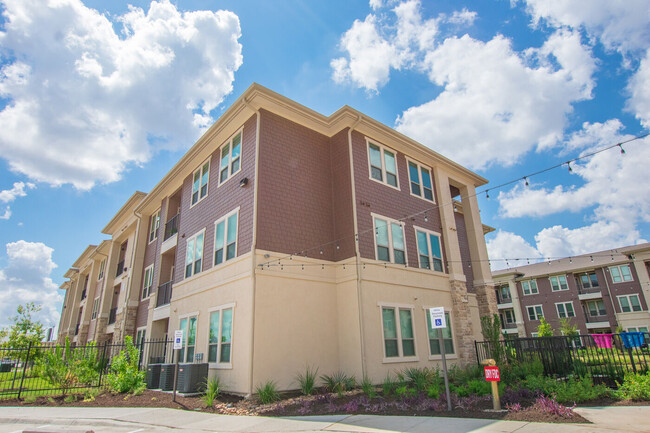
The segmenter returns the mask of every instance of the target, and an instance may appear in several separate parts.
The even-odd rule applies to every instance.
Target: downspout
[[[245,106],[256,113],[255,168],[253,214],[253,234],[251,248],[251,313],[250,330],[251,334],[250,339],[250,368],[249,375],[250,381],[249,396],[253,395],[254,387],[254,383],[253,379],[254,373],[254,345],[255,323],[256,278],[256,250],[257,230],[258,204],[257,200],[259,177],[259,153],[260,131],[260,113],[258,109],[254,109],[244,96],[243,102]]]
[[[359,114],[358,118],[348,131],[348,138],[351,180],[353,212],[353,226],[355,237],[355,256],[357,279],[356,290],[357,288],[358,316],[360,336],[362,377],[366,377],[366,356],[364,334],[364,328],[362,306],[362,299],[361,282],[362,278],[361,271],[361,262],[359,245],[358,232],[359,234],[356,207],[356,192],[354,174],[354,169],[352,145],[352,133],[363,119],[363,115]]]

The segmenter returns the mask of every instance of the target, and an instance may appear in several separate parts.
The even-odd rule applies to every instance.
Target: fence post
[[[141,370],[142,366],[142,361],[144,357],[144,351],[145,343],[145,339],[143,338],[140,343],[140,350],[138,362],[138,370]]]
[[[23,373],[21,379],[21,381],[18,392],[18,399],[20,399],[24,381],[27,366],[29,359],[29,355],[31,350],[32,342],[29,342],[25,361],[24,362],[23,369]]]
[[[106,367],[104,364],[106,351],[108,341],[105,341],[103,346],[102,355],[100,363],[101,369],[100,367],[100,371],[98,387],[101,387],[102,383],[102,380],[103,372]]]

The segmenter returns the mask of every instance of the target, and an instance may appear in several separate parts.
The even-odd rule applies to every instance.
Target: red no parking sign
[[[495,366],[485,366],[484,368],[486,381],[500,381],[500,379],[499,368]]]

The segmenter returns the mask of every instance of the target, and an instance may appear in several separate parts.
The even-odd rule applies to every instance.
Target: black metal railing
[[[116,320],[117,307],[111,308],[109,315],[108,324],[114,324]]]
[[[124,271],[124,267],[125,261],[124,259],[117,264],[116,277],[120,276]]]
[[[510,297],[504,297],[498,293],[497,294],[497,304],[507,304],[512,302],[512,298]]]
[[[75,330],[74,336],[75,334],[75,336],[78,335],[80,326],[81,325],[77,324]]]
[[[83,289],[82,293],[81,294],[81,300],[82,300],[86,299],[87,295],[87,289]]]
[[[578,293],[581,294],[593,294],[601,292],[601,288],[598,286],[588,287],[584,287],[580,284],[578,287]]]
[[[179,214],[174,215],[169,221],[167,221],[165,225],[164,237],[163,241],[168,239],[178,232],[179,218]]]
[[[158,287],[157,297],[156,302],[156,307],[158,307],[169,304],[171,300],[172,292],[172,281],[168,281]]]
[[[485,359],[491,358],[496,359],[500,365],[518,363],[541,362],[545,375],[565,377],[572,375],[582,376],[591,375],[596,382],[614,386],[616,381],[621,381],[626,372],[646,372],[650,370],[650,352],[648,348],[650,333],[635,333],[578,335],[571,337],[566,336],[519,338],[510,338],[501,341],[496,345],[486,341],[475,343],[477,360],[479,364]]]
[[[517,327],[516,323],[509,323],[505,322],[507,323],[502,323],[502,329],[513,329],[517,328]]]
[[[594,316],[592,316],[588,314],[585,315],[586,319],[586,322],[589,323],[605,322],[609,322],[609,317],[605,314]]]

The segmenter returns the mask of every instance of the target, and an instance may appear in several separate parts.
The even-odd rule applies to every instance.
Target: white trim
[[[566,274],[555,274],[557,275],[552,275],[548,277],[549,282],[551,286],[551,291],[554,292],[566,291],[569,290],[569,286],[568,281]],[[553,286],[553,278],[555,278],[557,282],[558,287],[557,291]],[[560,277],[563,277],[566,287],[564,290],[560,281]]]
[[[151,217],[150,218],[150,223],[148,237],[148,244],[150,244],[154,242],[154,241],[158,239],[158,233],[160,225],[161,212],[161,208],[159,208],[156,212],[152,213]],[[157,216],[156,227],[152,231],[153,225],[153,220],[154,216]],[[153,234],[153,239],[152,237]]]
[[[613,284],[619,284],[634,281],[631,268],[629,264],[622,264],[618,265],[608,266],[607,268],[610,275],[611,280]],[[614,277],[612,276],[611,271],[612,268],[616,268],[618,270],[621,280],[622,281],[614,281]],[[630,278],[629,280],[625,280],[623,276],[623,272],[621,270],[622,267],[627,267]]]
[[[543,310],[543,305],[541,304],[536,304],[534,305],[530,305],[526,306],[526,311],[528,320],[532,322],[535,321],[539,321],[541,317],[545,317]],[[531,319],[529,311],[528,308],[533,308],[535,312],[535,319]],[[540,307],[541,311],[541,315],[538,315],[538,314],[535,307]]]
[[[242,168],[243,150],[243,131],[244,127],[242,126],[240,129],[229,137],[217,150],[218,154],[218,160],[219,162],[217,170],[217,188],[224,184],[229,180],[236,174],[240,172]],[[241,134],[240,139],[240,145],[239,168],[235,172],[230,172],[231,168],[232,160],[232,142],[238,134]],[[228,164],[228,170],[229,174],[226,179],[222,183],[221,178],[221,154],[222,148],[227,145],[230,145],[229,151]]]
[[[522,280],[519,281],[521,285],[522,289],[522,293],[524,296],[528,296],[535,295],[539,294],[539,288],[535,277],[530,279]],[[524,289],[524,285],[523,284],[524,282],[529,283],[529,292],[531,292],[527,294]],[[531,280],[535,282],[535,287],[536,291],[534,294],[531,287],[530,284]]]
[[[625,313],[642,312],[644,311],[641,304],[641,299],[639,295],[640,294],[634,293],[632,294],[622,295],[618,295],[616,296],[618,301],[621,313]],[[630,311],[623,311],[623,308],[621,302],[621,298],[626,298],[628,302],[630,309]],[[635,311],[631,302],[631,297],[636,297],[638,302],[639,308],[640,309]]]
[[[190,278],[202,272],[204,267],[205,245],[205,235],[206,229],[204,228],[197,232],[190,237],[186,241],[186,245],[185,256],[183,260],[183,273],[184,279]],[[203,243],[202,250],[203,254],[201,258],[201,268],[198,272],[194,272],[194,265],[197,261],[195,256],[192,264],[192,274],[188,276],[186,274],[186,268],[188,264],[187,261],[187,257],[188,245],[190,240],[198,238],[203,233]],[[196,249],[196,243],[194,248]]]
[[[209,194],[210,172],[212,168],[211,159],[211,155],[199,165],[198,168],[193,171],[190,180],[190,209],[192,208],[202,201]],[[199,193],[199,197],[196,203],[192,203],[192,197],[194,193],[193,188],[194,180],[194,176],[197,171],[200,173],[202,169],[206,162],[208,163],[208,169],[207,171],[208,175],[208,179],[206,183],[206,191],[205,195],[201,197],[200,193],[201,187],[201,180],[200,180],[202,176],[200,176],[199,181],[199,187],[198,191]]]
[[[415,362],[419,361],[417,346],[417,339],[414,321],[415,313],[414,315],[415,309],[413,305],[398,304],[392,303],[378,303],[379,309],[379,314],[381,330],[381,341],[383,360],[382,358],[382,363],[410,362]],[[398,356],[390,357],[386,357],[386,349],[383,324],[383,308],[388,308],[393,309],[395,319],[397,343]],[[403,353],[401,327],[399,313],[400,310],[411,310],[411,325],[413,336],[413,343],[415,355],[411,356],[404,356]]]
[[[373,181],[397,190],[400,190],[399,174],[397,154],[398,152],[393,149],[382,144],[366,136],[364,137],[366,141],[366,145],[368,168],[369,179]],[[370,152],[369,148],[370,144],[374,145],[380,149],[380,153],[382,177],[382,182],[372,177],[372,167],[370,157]],[[387,181],[385,162],[385,151],[387,150],[394,155],[395,165],[396,186],[390,185]]]
[[[208,329],[207,336],[206,357],[205,361],[209,363],[209,368],[215,369],[232,369],[233,365],[232,361],[233,355],[234,326],[235,318],[235,310],[236,302],[230,303],[215,307],[211,307],[208,311]],[[222,344],[221,339],[222,335],[223,311],[228,309],[232,310],[231,321],[230,357],[230,362],[225,363],[219,361],[221,353]],[[210,325],[212,312],[213,313],[218,311],[220,312],[219,319],[219,328],[217,358],[217,362],[209,362],[210,348]]]
[[[382,263],[391,263],[403,266],[408,266],[408,261],[407,244],[405,230],[405,222],[397,220],[374,213],[371,213],[373,238],[375,259]],[[389,261],[386,261],[378,259],[377,250],[377,235],[375,223],[375,219],[379,219],[387,223],[389,257]],[[397,224],[401,226],[404,245],[404,259],[405,263],[395,263],[394,250],[391,224]]]
[[[103,279],[105,275],[106,269],[106,264],[107,260],[105,257],[100,263],[100,267],[99,269],[97,281],[99,281]]]
[[[576,316],[576,311],[574,306],[573,301],[566,301],[564,302],[559,302],[555,303],[556,311],[558,318],[564,318],[560,316],[560,312],[558,307],[559,305],[563,305],[565,310],[566,317],[563,317],[568,319],[571,318],[575,318]],[[571,304],[572,309],[573,313],[573,316],[569,316],[566,307],[567,304]]]
[[[194,347],[194,354],[196,354],[196,349],[198,340],[199,324],[199,312],[195,312],[187,314],[183,315],[178,315],[177,320],[178,325],[177,330],[182,330],[180,326],[180,322],[185,319],[187,319],[188,332],[183,336],[183,353],[184,359],[179,359],[179,362],[184,363],[190,362],[194,362],[194,355],[191,360],[187,361],[187,353],[189,330],[189,319],[195,316],[196,320],[196,331]]]
[[[445,313],[449,315],[448,326],[450,327],[452,344],[453,346],[454,352],[453,354],[445,353],[445,359],[457,359],[458,357],[457,343],[455,337],[454,327],[451,326],[453,318],[452,315],[452,311],[445,308]],[[425,317],[425,325],[427,345],[428,347],[427,351],[429,360],[442,360],[442,355],[432,355],[431,352],[428,324],[428,320],[427,319],[429,315],[428,311],[431,307],[423,306]],[[443,345],[445,339],[443,335]]]
[[[148,266],[143,270],[143,281],[141,289],[141,294],[140,299],[143,300],[148,299],[151,295],[152,293],[151,289],[153,286],[154,276],[153,272],[154,268],[154,264],[152,264]],[[144,296],[145,284],[147,283],[146,278],[148,269],[149,270],[150,270],[149,276],[150,275],[151,284],[152,285],[148,286],[147,296]]]
[[[444,256],[442,242],[442,236],[440,233],[427,229],[417,226],[413,226],[415,234],[416,251],[416,255],[418,260],[418,268],[433,272],[440,274],[444,274],[446,273]],[[441,255],[440,259],[441,263],[442,271],[436,271],[433,267],[433,257],[430,239],[427,235],[427,245],[429,254],[429,258],[431,266],[430,269],[422,268],[420,261],[420,253],[417,234],[418,231],[422,231],[428,235],[434,235],[438,237],[439,241],[440,251]]]
[[[238,236],[239,232],[239,217],[240,205],[238,207],[218,219],[214,223],[213,255],[212,267],[224,265],[228,261],[237,258],[239,242]],[[235,239],[235,255],[229,260],[226,255],[227,251],[227,242],[228,220],[233,214],[237,214],[236,228]],[[223,259],[221,263],[217,264],[215,263],[216,257],[217,245],[216,241],[217,233],[217,225],[222,222],[225,222],[224,229],[224,243],[221,247],[223,248]]]
[[[433,176],[433,172],[432,168],[425,165],[407,156],[405,156],[407,166],[406,167],[407,176],[408,180],[408,187],[410,195],[414,197],[417,197],[429,203],[436,203],[435,198],[435,192]],[[418,174],[419,186],[421,190],[421,195],[417,195],[412,193],[411,185],[410,170],[409,163],[413,163],[417,166]],[[421,171],[423,168],[429,171],[431,186],[432,200],[427,199],[424,195],[424,186],[422,178],[422,173]]]

